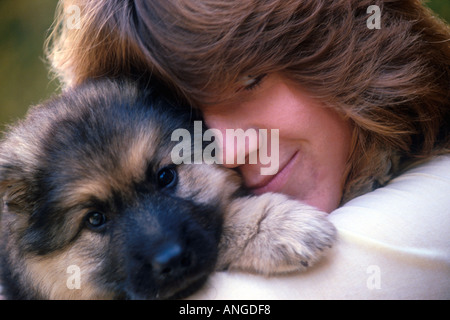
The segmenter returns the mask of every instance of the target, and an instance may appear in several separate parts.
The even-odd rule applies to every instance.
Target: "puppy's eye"
[[[97,212],[91,212],[86,215],[86,223],[88,227],[94,230],[98,230],[102,228],[105,224],[107,222],[107,218],[106,217],[103,213]]]
[[[158,184],[160,188],[166,188],[171,187],[175,185],[177,181],[177,173],[175,169],[171,167],[167,167],[160,169],[157,176],[158,180]]]

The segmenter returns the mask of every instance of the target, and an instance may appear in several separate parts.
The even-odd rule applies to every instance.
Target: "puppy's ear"
[[[29,183],[27,182],[26,175],[25,164],[11,154],[6,153],[2,145],[0,145],[0,200],[1,198],[6,206],[13,208],[18,209],[22,212],[29,207],[29,202],[26,195],[29,194]]]

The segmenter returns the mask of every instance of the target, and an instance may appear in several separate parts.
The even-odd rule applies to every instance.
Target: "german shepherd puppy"
[[[1,273],[5,297],[14,299],[161,299],[185,297],[200,288],[213,270],[236,269],[268,275],[302,270],[312,265],[335,240],[336,231],[324,213],[279,194],[250,195],[243,187],[241,179],[235,171],[217,165],[197,164],[174,165],[170,155],[175,142],[171,141],[171,133],[178,128],[193,129],[189,108],[178,108],[156,89],[144,90],[128,81],[99,80],[80,86],[31,109],[26,118],[7,132],[0,146],[1,241]],[[79,271],[78,287],[71,286],[68,280],[72,275],[71,270]]]

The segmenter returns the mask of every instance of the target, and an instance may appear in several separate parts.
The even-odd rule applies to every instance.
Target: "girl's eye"
[[[266,76],[268,74],[263,74],[256,77],[251,76],[247,76],[242,79],[242,85],[241,89],[248,90],[252,90],[256,88],[260,85],[262,81]]]
[[[91,212],[86,215],[86,223],[89,228],[93,230],[99,231],[105,224],[107,222],[107,218],[106,217],[103,213],[97,212],[93,211],[95,212]]]

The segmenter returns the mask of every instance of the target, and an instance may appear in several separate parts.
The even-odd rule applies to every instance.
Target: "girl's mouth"
[[[259,183],[253,186],[248,187],[252,193],[258,195],[269,192],[276,192],[280,191],[282,187],[283,187],[290,176],[290,173],[299,155],[299,151],[294,153],[294,154],[282,168],[278,173]]]

